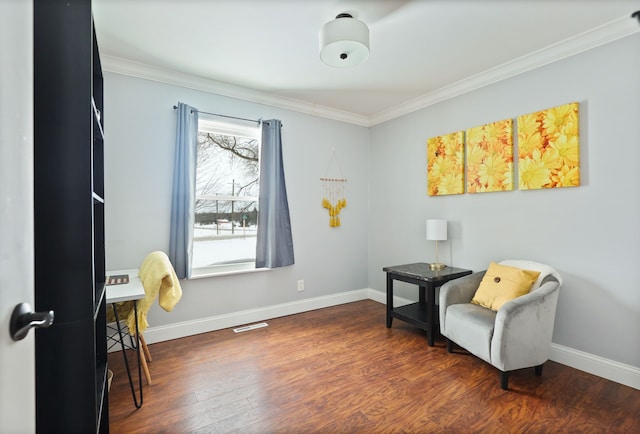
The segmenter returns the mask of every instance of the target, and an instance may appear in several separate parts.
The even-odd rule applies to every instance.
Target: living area
[[[640,350],[637,340],[622,342],[622,338],[640,329],[638,294],[635,287],[640,231],[636,223],[640,212],[635,165],[640,157],[634,128],[640,114],[637,22],[628,17],[609,25],[611,35],[634,25],[630,34],[516,74],[505,66],[500,80],[459,91],[448,98],[426,99],[420,108],[381,122],[365,125],[284,107],[275,99],[269,104],[228,96],[219,86],[158,69],[104,56],[105,106],[108,113],[108,143],[105,153],[105,194],[110,198],[106,213],[107,270],[136,267],[149,251],[168,249],[175,126],[174,104],[182,100],[202,110],[249,118],[282,119],[283,154],[295,251],[295,265],[274,270],[183,281],[183,298],[170,315],[155,306],[149,312],[148,344],[363,299],[385,302],[385,266],[434,261],[433,244],[425,239],[424,223],[429,217],[448,220],[448,240],[440,244],[440,259],[449,265],[478,271],[504,259],[527,259],[549,264],[559,271],[564,281],[559,294],[551,355],[551,360],[640,389]],[[427,196],[427,138],[572,102],[580,103],[580,187],[439,196]],[[342,225],[338,228],[329,227],[319,184],[334,149],[339,158],[342,172],[348,179],[348,205],[341,213]],[[395,294],[406,300],[416,300],[413,288],[399,284]],[[298,280],[304,280],[304,291],[298,291]]]
[[[144,335],[152,353],[151,374],[157,382],[143,385],[146,405],[134,410],[117,352],[109,355],[121,417],[154,419],[159,408],[166,410],[167,424],[149,430],[172,431],[170,406],[193,406],[198,413],[184,431],[226,430],[211,404],[228,392],[229,416],[267,414],[267,425],[238,423],[227,431],[304,430],[305,424],[288,418],[313,416],[315,431],[410,431],[454,429],[492,431],[493,423],[459,424],[489,408],[505,430],[554,430],[554,421],[570,415],[565,430],[630,430],[638,424],[633,410],[640,390],[640,298],[636,289],[640,240],[636,126],[640,113],[640,27],[637,1],[615,0],[536,2],[429,2],[418,1],[352,2],[346,15],[343,2],[251,2],[250,14],[243,2],[137,2],[39,0],[1,3],[3,62],[2,166],[0,190],[6,224],[2,228],[2,305],[7,325],[14,305],[32,301],[48,322],[28,324],[0,338],[2,377],[0,431],[69,430],[108,430],[106,352],[102,347],[105,317],[104,270],[137,269],[149,252],[170,250],[170,223],[177,123],[174,105],[183,101],[203,111],[251,120],[276,119],[282,121],[282,147],[295,256],[295,265],[181,280],[182,298],[169,315],[154,303]],[[439,262],[467,271],[480,271],[504,260],[526,260],[552,266],[560,279],[549,358],[542,376],[517,371],[506,388],[492,362],[468,355],[476,341],[450,348],[442,338],[389,317],[385,270],[402,264]],[[576,141],[571,187],[474,192],[466,185],[456,194],[431,194],[431,139],[465,132],[502,120],[513,120],[511,184],[518,187],[519,118],[554,107],[577,107]],[[385,9],[361,14],[371,29],[371,54],[363,64],[341,69],[325,65],[319,51],[327,46],[318,31],[327,21],[351,19],[365,5]],[[338,160],[342,181],[348,181],[338,224],[323,202],[323,184],[330,161]],[[243,66],[268,82],[261,87],[235,73],[216,76],[186,67],[193,60],[206,59],[209,66]],[[413,285],[397,282],[391,302],[401,306],[423,301]],[[178,41],[178,24],[208,31],[204,47]],[[279,394],[235,398],[262,377]],[[435,248],[424,221],[447,220],[447,235]],[[175,64],[145,51],[149,47],[182,55]],[[388,43],[417,29],[436,32],[396,44]],[[542,412],[532,425],[519,416],[530,409]],[[304,47],[303,54],[282,50],[285,40]],[[338,401],[347,417],[329,420]],[[21,340],[32,325],[51,326]],[[386,425],[383,420],[405,411],[401,422]],[[314,88],[296,80],[321,76]],[[245,334],[230,329],[262,322]],[[394,360],[404,368],[387,378]],[[466,410],[467,418],[444,420]],[[287,56],[277,62],[265,52]],[[50,416],[35,423],[33,414]],[[467,406],[452,408],[467,397]]]

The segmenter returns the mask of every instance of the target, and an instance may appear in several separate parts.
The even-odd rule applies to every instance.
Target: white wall
[[[626,38],[373,127],[371,131],[370,169],[371,210],[369,224],[369,286],[382,292],[386,286],[382,266],[434,260],[434,244],[425,240],[425,218],[443,218],[449,220],[449,241],[441,243],[440,259],[452,265],[477,270],[485,269],[489,262],[509,258],[524,258],[547,263],[557,268],[565,280],[560,292],[553,342],[557,344],[636,367],[640,367],[640,177],[640,150],[637,133],[640,116],[640,34]],[[575,101],[580,103],[580,153],[582,186],[552,190],[520,191],[429,197],[426,193],[426,139],[433,137]],[[399,294],[415,299],[415,292],[404,286]]]
[[[247,118],[276,118],[282,121],[283,155],[292,225],[296,265],[271,271],[187,281],[182,281],[183,297],[172,313],[163,312],[156,304],[149,313],[149,322],[154,327],[328,295],[367,287],[368,157],[369,132],[366,128],[189,89],[112,73],[105,73],[105,177],[107,269],[136,268],[151,250],[168,250],[176,113],[172,108],[179,100],[205,111]],[[334,147],[343,175],[348,179],[347,206],[341,213],[342,227],[329,228],[327,210],[321,207],[322,192],[319,178],[325,176]],[[297,279],[305,280],[305,292],[297,292]]]

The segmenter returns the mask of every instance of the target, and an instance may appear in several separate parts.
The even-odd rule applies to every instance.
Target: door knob
[[[21,303],[15,306],[10,319],[10,332],[11,338],[15,341],[22,340],[28,333],[31,328],[46,328],[52,325],[54,321],[54,311],[50,310],[49,312],[33,312],[29,303]]]

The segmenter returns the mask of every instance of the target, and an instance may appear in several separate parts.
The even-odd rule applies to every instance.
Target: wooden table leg
[[[139,352],[139,362],[142,366],[143,371],[148,385],[152,385],[151,378],[149,368],[148,369],[146,354],[148,354],[148,349],[144,350],[146,348],[146,344],[142,345],[143,339],[141,335],[138,341],[138,346],[142,346],[143,350]]]
[[[142,348],[144,352],[146,360],[150,362],[152,361],[152,358],[149,350],[143,335],[141,333],[139,337],[139,338],[142,345]]]

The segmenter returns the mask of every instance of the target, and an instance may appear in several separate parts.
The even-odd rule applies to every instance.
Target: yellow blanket
[[[140,334],[148,327],[147,314],[156,297],[158,297],[159,305],[167,312],[171,312],[181,298],[182,292],[179,281],[172,265],[167,255],[161,251],[156,251],[149,254],[143,262],[139,270],[139,276],[142,282],[145,292],[145,297],[137,301],[138,321],[138,329]],[[122,319],[126,316],[130,334],[135,334],[135,318],[132,302],[125,302],[118,306],[118,317]]]

